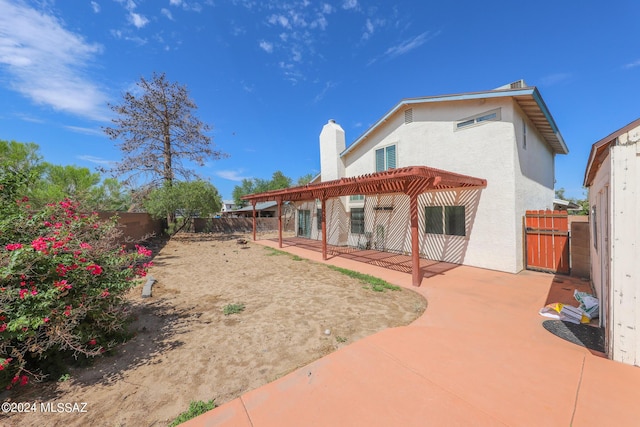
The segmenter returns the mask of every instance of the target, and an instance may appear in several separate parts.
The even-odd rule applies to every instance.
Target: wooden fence
[[[115,215],[118,219],[118,227],[123,231],[123,242],[128,241],[138,242],[151,235],[160,236],[164,233],[164,221],[154,219],[147,213],[118,212],[114,211],[102,211],[97,213],[102,220],[110,219]]]
[[[527,269],[538,270],[564,274],[570,274],[568,215],[566,211],[544,211],[526,211],[525,221]]]
[[[194,218],[193,231],[197,232],[226,233],[250,233],[253,229],[253,222],[252,218]],[[273,231],[278,231],[278,218],[256,218],[256,228],[258,232]],[[283,231],[294,231],[294,220],[283,221]]]

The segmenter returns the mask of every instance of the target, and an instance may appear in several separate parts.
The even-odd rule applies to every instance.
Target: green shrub
[[[357,279],[366,284],[370,285],[370,289],[377,292],[384,292],[387,290],[398,291],[401,289],[399,286],[393,285],[383,280],[370,275],[361,273],[346,269],[338,267],[332,266],[327,266],[330,268],[341,273],[353,278]]]
[[[223,310],[224,315],[227,316],[232,314],[236,314],[241,312],[245,310],[245,305],[241,303],[237,304],[229,304],[224,307]]]
[[[145,275],[149,263],[141,263],[142,259],[151,256],[151,251],[137,246],[137,251],[128,253],[116,242],[120,234],[114,221],[100,221],[97,214],[88,215],[77,213],[77,205],[68,200],[49,205],[38,211],[32,211],[27,199],[23,198],[13,203],[4,205],[0,212],[0,388],[10,388],[19,383],[26,384],[30,377],[40,379],[50,373],[55,380],[60,374],[62,359],[71,355],[82,360],[99,355],[113,348],[123,333],[128,314],[124,300],[125,292],[137,284],[135,278]]]
[[[191,402],[188,410],[180,414],[168,427],[174,427],[189,420],[205,413],[213,409],[217,406],[213,400],[209,400],[208,402],[200,401],[193,401]]]

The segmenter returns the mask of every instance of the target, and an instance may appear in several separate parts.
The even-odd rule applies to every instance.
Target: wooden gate
[[[539,210],[541,211],[526,211],[525,220],[526,249],[527,269],[544,271],[563,274],[569,274],[570,269],[569,258],[569,243],[568,216],[567,212],[561,211]]]

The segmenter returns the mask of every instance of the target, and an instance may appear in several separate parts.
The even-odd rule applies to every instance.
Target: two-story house
[[[249,196],[247,200],[256,201],[285,199],[296,201],[298,210],[296,230],[300,236],[325,241],[329,245],[348,246],[409,254],[425,258],[516,273],[524,268],[523,217],[527,209],[551,209],[554,201],[554,162],[556,154],[566,154],[568,150],[555,122],[537,89],[519,81],[490,91],[405,99],[397,104],[347,147],[345,133],[339,124],[331,120],[324,126],[320,135],[321,173],[310,185],[282,191]]]

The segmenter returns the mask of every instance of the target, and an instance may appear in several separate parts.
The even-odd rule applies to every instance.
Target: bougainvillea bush
[[[19,384],[25,385],[31,378],[39,379],[47,376],[47,359],[59,359],[59,354],[87,357],[94,357],[112,348],[118,343],[113,338],[122,333],[127,317],[126,305],[124,301],[125,292],[137,284],[136,279],[144,275],[149,263],[144,263],[152,252],[137,245],[135,251],[126,251],[117,242],[120,233],[114,221],[101,221],[96,214],[86,215],[77,212],[77,205],[68,200],[47,206],[39,211],[31,211],[27,198],[19,200],[7,203],[1,208],[0,229],[0,387],[11,388]]]

